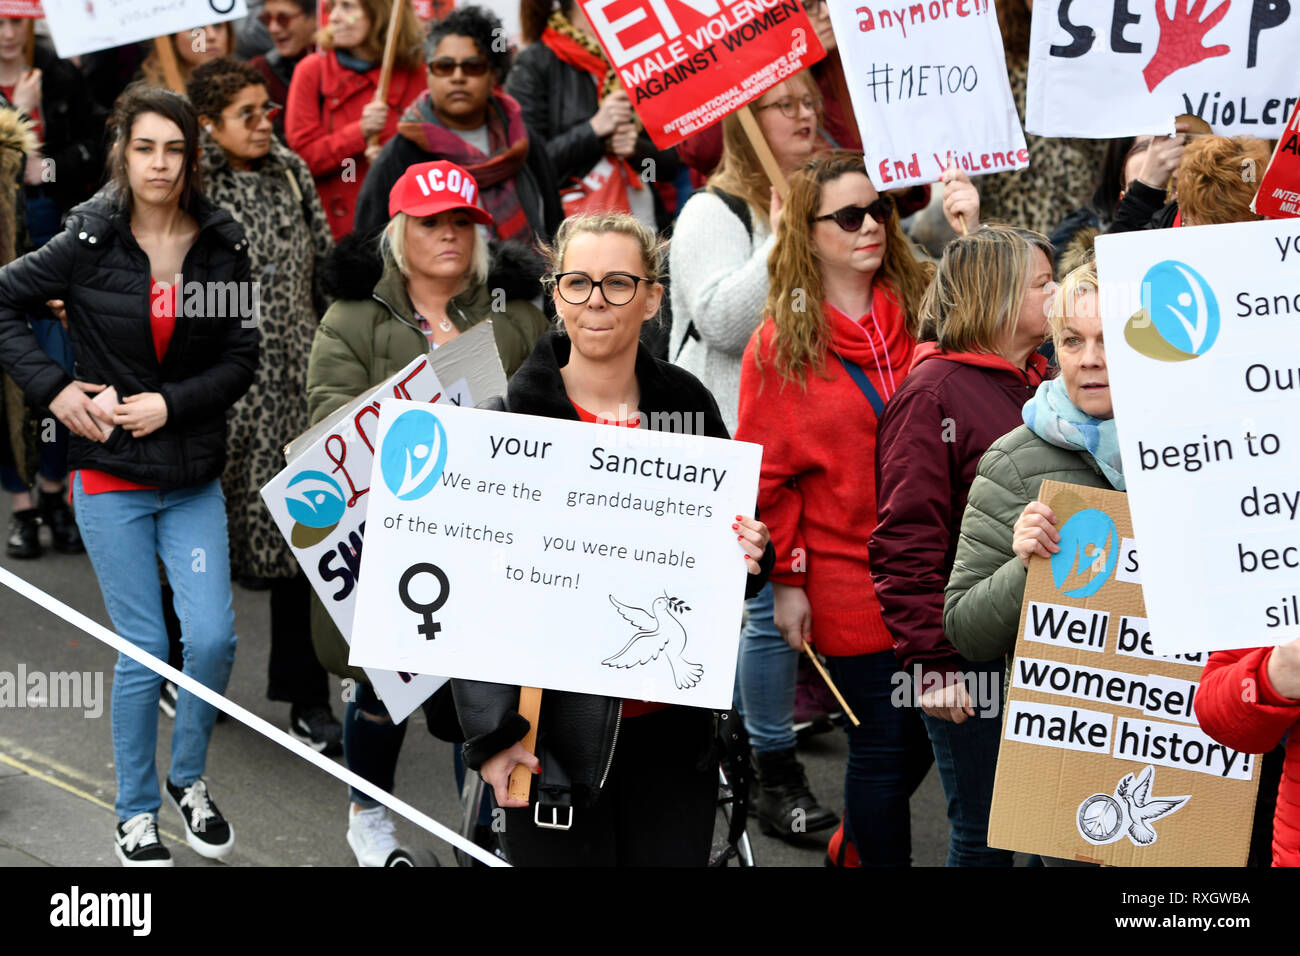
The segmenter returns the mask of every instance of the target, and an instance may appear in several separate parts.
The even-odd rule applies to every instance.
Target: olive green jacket
[[[336,300],[322,319],[311,350],[307,380],[308,406],[311,424],[315,424],[363,392],[393,375],[428,350],[427,340],[419,328],[402,277],[390,260],[370,300]],[[450,300],[447,314],[461,333],[487,318],[492,318],[494,337],[507,378],[524,362],[540,335],[550,328],[545,316],[529,301],[520,299],[505,301],[503,311],[493,312],[493,296],[487,284],[478,284]],[[342,677],[366,681],[363,671],[348,665],[348,646],[317,596],[313,592],[311,610],[312,639],[319,660],[326,669]]]
[[[1013,527],[1028,503],[1037,499],[1042,481],[1051,480],[1105,489],[1112,487],[1088,454],[1051,445],[1022,425],[993,443],[980,461],[964,513],[953,569],[945,592],[944,633],[962,656],[973,661],[992,660],[1012,652],[1017,638],[1027,571],[1012,549]]]

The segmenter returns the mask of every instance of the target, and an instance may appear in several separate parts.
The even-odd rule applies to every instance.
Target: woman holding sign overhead
[[[717,759],[713,754],[714,715],[708,710],[548,690],[542,696],[536,757],[520,744],[530,725],[517,711],[520,688],[474,681],[451,681],[465,740],[465,765],[479,770],[507,815],[503,838],[509,860],[521,865],[706,865],[716,813]],[[559,228],[552,253],[554,302],[564,330],[544,335],[510,384],[503,405],[510,412],[620,426],[669,428],[702,419],[707,437],[729,437],[712,396],[693,375],[654,358],[638,343],[642,325],[655,319],[665,290],[661,284],[663,246],[653,233],[628,214],[568,218]],[[749,569],[748,592],[761,588],[773,558],[765,525],[750,517],[719,522],[718,533],[736,536],[737,552]],[[508,780],[515,767],[522,764],[537,773],[528,805],[508,797]],[[554,816],[568,828],[543,827]]]

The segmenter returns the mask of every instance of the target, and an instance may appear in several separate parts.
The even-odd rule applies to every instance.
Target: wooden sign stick
[[[168,88],[177,93],[184,95],[186,91],[175,50],[172,44],[170,36],[154,37],[154,45]]]
[[[35,31],[34,28],[35,20],[29,18],[26,22],[26,31],[24,45],[24,57],[26,66],[28,70],[32,69],[34,65]]]
[[[737,113],[743,128],[763,167],[771,183],[776,189],[778,195],[784,202],[788,197],[788,183],[765,138],[750,107],[747,105],[740,108]]]
[[[542,691],[540,688],[523,686],[520,690],[518,713],[525,719],[529,721],[530,729],[520,743],[530,753],[535,753]],[[509,786],[509,795],[511,799],[528,801],[532,774],[528,767],[521,764],[516,766],[510,777]]]
[[[860,722],[843,697],[813,650],[811,644],[805,639],[804,650],[842,708],[846,716],[855,727],[860,726]]]
[[[400,16],[406,0],[393,0],[383,54],[379,84],[374,102],[386,102],[390,87],[395,58]],[[371,146],[379,144],[380,134],[372,134],[367,141]]]

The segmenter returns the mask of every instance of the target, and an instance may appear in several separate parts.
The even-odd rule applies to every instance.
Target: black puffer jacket
[[[540,800],[550,807],[590,806],[598,796],[614,754],[621,703],[617,698],[549,690],[542,697],[536,753],[541,763]],[[517,711],[520,687],[466,680],[452,680],[452,688],[460,723],[466,739],[463,749],[466,766],[478,771],[486,760],[523,738],[530,725]],[[711,393],[689,372],[652,357],[642,345],[637,354],[636,374],[641,393],[640,410],[653,421],[693,423],[698,412],[703,415],[705,436],[730,438]],[[576,421],[580,420],[565,391],[560,369],[568,362],[571,343],[563,334],[552,332],[542,336],[529,358],[509,382],[505,405],[510,412]],[[761,562],[761,573],[747,577],[746,597],[752,597],[764,586],[774,562],[774,552],[770,544]],[[710,752],[711,740],[708,736],[680,743],[702,757]]]
[[[185,290],[170,345],[161,364],[157,361],[151,330],[150,265],[130,231],[129,214],[116,204],[107,189],[70,211],[65,230],[39,249],[0,269],[0,363],[34,404],[45,406],[70,382],[63,370],[43,353],[27,323],[26,314],[41,314],[48,299],[64,299],[78,380],[115,387],[120,398],[143,392],[161,392],[169,413],[164,427],[138,440],[118,427],[104,444],[72,436],[69,451],[69,467],[99,469],[125,479],[166,488],[187,487],[220,477],[226,459],[226,412],[251,385],[258,360],[259,341],[246,237],[229,213],[201,198],[192,211],[200,230],[182,265]],[[202,295],[190,284],[201,283]]]

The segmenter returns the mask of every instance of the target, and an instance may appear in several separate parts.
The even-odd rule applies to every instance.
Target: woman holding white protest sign
[[[1050,243],[1041,235],[1007,226],[986,226],[949,242],[922,305],[922,320],[936,340],[919,344],[908,376],[886,406],[877,431],[878,523],[870,539],[870,561],[876,594],[912,693],[907,704],[920,707],[946,796],[950,826],[949,866],[1011,866],[1012,853],[986,846],[987,826],[1001,726],[1001,664],[974,664],[962,658],[943,633],[943,602],[971,482],[989,445],[1020,423],[1023,405],[1048,374],[1048,362],[1037,350],[1048,333],[1046,311],[1054,290]]]
[[[510,861],[521,865],[705,865],[708,861],[716,810],[718,766],[713,746],[715,716],[708,710],[548,690],[542,696],[537,754],[530,754],[520,744],[530,725],[517,711],[520,688],[474,681],[451,681],[465,738],[465,763],[493,787],[496,802],[507,809],[503,840]],[[551,255],[553,299],[564,330],[543,336],[497,406],[511,412],[611,425],[676,430],[702,420],[704,436],[727,439],[728,432],[711,395],[693,375],[653,357],[638,341],[643,324],[655,320],[662,298],[662,241],[630,215],[572,216],[560,226]],[[749,571],[748,592],[760,589],[774,557],[764,523],[738,515],[717,531],[736,535],[738,551]],[[537,774],[528,804],[508,798],[508,781],[520,763]],[[542,827],[555,814],[568,828]]]
[[[910,365],[919,323],[919,305],[932,269],[918,260],[901,227],[891,198],[879,196],[868,178],[862,154],[843,151],[815,160],[794,176],[769,264],[768,316],[750,342],[741,367],[738,438],[765,445],[758,504],[771,523],[778,560],[773,574],[775,623],[792,649],[803,650],[807,638],[827,657],[829,671],[861,724],[849,729],[849,761],[845,787],[847,825],[863,866],[906,866],[910,861],[909,797],[932,762],[924,730],[914,710],[891,706],[892,678],[898,666],[872,585],[865,540],[876,524],[875,446],[878,418]]]
[[[134,83],[118,100],[113,121],[116,136],[110,155],[111,185],[70,213],[67,228],[40,249],[0,270],[0,361],[34,402],[47,406],[74,434],[69,453],[77,520],[116,632],[164,661],[169,654],[156,561],[162,559],[181,623],[185,674],[219,693],[225,692],[236,647],[224,503],[219,480],[225,461],[226,413],[251,384],[259,359],[256,317],[231,313],[231,297],[202,293],[214,287],[233,290],[236,302],[250,279],[248,241],[241,227],[200,193],[198,118],[186,98]],[[161,802],[155,763],[160,676],[148,667],[119,655],[112,692],[113,757],[118,789],[115,852],[124,865],[171,866],[171,855],[157,838],[156,815]],[[166,793],[182,817],[190,847],[207,858],[225,857],[233,848],[234,833],[209,796],[203,775],[216,708],[182,691],[177,704]],[[41,352],[24,316],[50,299],[63,299],[77,368],[85,379],[73,381]]]
[[[410,166],[394,185],[387,199],[390,219],[377,254],[372,239],[350,235],[339,244],[326,266],[327,291],[335,298],[316,333],[307,370],[308,411],[313,425],[369,388],[386,380],[419,356],[451,342],[462,333],[490,317],[498,352],[507,376],[514,373],[548,325],[544,316],[529,300],[541,293],[542,260],[516,243],[487,243],[477,225],[492,223],[492,216],[477,205],[479,184],[466,170],[444,160]],[[357,697],[348,704],[343,724],[344,756],[350,768],[385,791],[393,791],[394,774],[407,723],[394,723],[362,671],[348,666],[348,646],[320,602],[312,596],[312,638],[319,660],[330,671],[357,681]],[[347,839],[361,866],[382,866],[397,843],[385,807],[362,792],[352,790]]]

